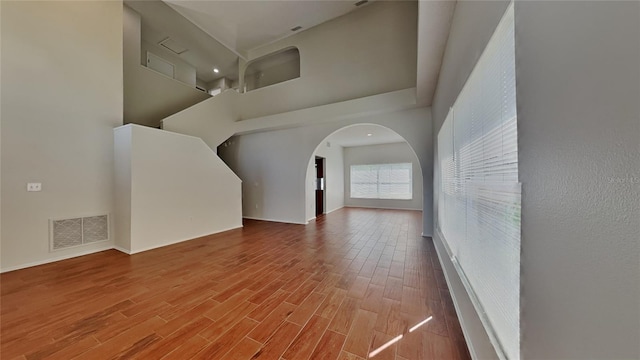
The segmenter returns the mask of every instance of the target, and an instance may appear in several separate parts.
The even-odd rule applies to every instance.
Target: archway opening
[[[360,207],[390,209],[423,210],[423,184],[421,164],[416,153],[406,139],[390,128],[378,124],[361,123],[343,127],[333,132],[321,141],[309,157],[305,180],[305,205],[307,221],[344,207]]]

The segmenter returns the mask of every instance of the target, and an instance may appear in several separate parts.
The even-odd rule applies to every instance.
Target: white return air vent
[[[50,220],[50,250],[52,251],[74,247],[97,242],[105,241],[109,240],[109,219],[108,215],[100,215],[88,217],[56,220]]]

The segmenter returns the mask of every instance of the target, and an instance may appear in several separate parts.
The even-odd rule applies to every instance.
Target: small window
[[[397,164],[352,165],[350,172],[350,198],[391,199],[412,200],[412,163],[400,163]]]
[[[244,91],[250,91],[282,82],[300,77],[300,56],[298,48],[290,48],[283,51],[276,52],[252,61],[247,67],[244,74]]]

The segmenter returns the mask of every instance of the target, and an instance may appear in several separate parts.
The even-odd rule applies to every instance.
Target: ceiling
[[[451,23],[456,4],[456,0],[432,1],[426,1],[422,0],[418,2],[418,29],[417,58],[417,83],[416,90],[417,104],[420,106],[431,106],[435,92],[448,37]]]
[[[238,57],[246,58],[247,51],[289,36],[350,12],[365,5],[358,7],[354,5],[357,0],[215,0],[211,1],[195,0],[125,0],[125,4],[140,14],[142,19],[142,40],[156,47],[157,52],[166,50],[158,44],[168,38],[189,50],[176,56],[195,67],[198,79],[207,82],[223,77],[234,80],[238,79]],[[301,25],[301,29],[295,32],[290,29]],[[212,72],[214,67],[220,69],[219,73]]]
[[[345,147],[351,147],[383,144],[405,142],[406,140],[395,132],[383,126],[368,124],[360,124],[344,128],[329,136],[325,141]],[[371,137],[367,135],[371,133]]]
[[[355,0],[135,0],[125,0],[125,3],[141,14],[143,26],[143,39],[157,46],[158,42],[170,37],[189,50],[179,56],[196,67],[198,79],[208,82],[224,76],[234,80],[238,78],[238,57],[246,58],[247,51],[295,34],[290,28],[301,25],[303,31],[367,5],[356,7]],[[416,94],[418,106],[430,106],[437,84],[440,69],[456,2],[452,0],[432,1],[420,0],[418,10],[418,29]],[[220,69],[219,73],[213,74],[213,67]]]
[[[248,50],[259,47],[294,34],[291,29],[297,26],[301,26],[301,31],[317,25],[350,12],[358,8],[355,4],[358,0],[252,0],[244,1],[213,1],[191,0],[163,0],[172,8],[240,56],[245,58]]]

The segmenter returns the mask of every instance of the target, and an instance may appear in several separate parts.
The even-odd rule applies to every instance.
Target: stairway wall
[[[114,129],[116,148],[115,170],[117,182],[116,212],[120,215],[116,224],[116,232],[119,236],[116,245],[120,251],[135,253],[235,228],[242,227],[241,196],[241,181],[227,166],[200,138],[130,124]]]

